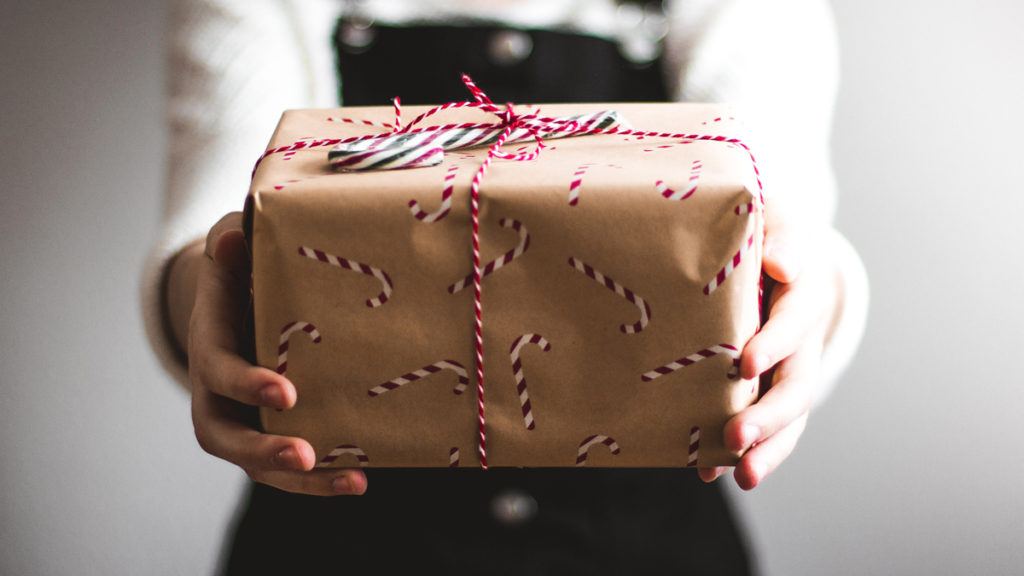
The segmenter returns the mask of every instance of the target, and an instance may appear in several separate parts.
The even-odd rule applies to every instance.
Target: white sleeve
[[[677,100],[727,102],[738,107],[747,125],[746,141],[755,153],[764,185],[768,211],[774,199],[784,198],[804,211],[807,218],[827,229],[824,240],[843,274],[843,310],[823,353],[822,387],[817,400],[823,399],[851,360],[863,334],[868,304],[868,283],[865,269],[856,251],[832,226],[836,208],[837,190],[831,162],[830,144],[832,119],[839,80],[838,42],[831,10],[825,0],[680,0],[668,3],[671,26],[666,42],[665,65],[670,88]]]
[[[284,109],[336,106],[337,94],[330,40],[334,3],[305,0],[177,0],[171,9],[167,51],[167,122],[169,133],[163,212],[160,233],[143,270],[141,297],[147,337],[165,368],[181,382],[187,381],[186,362],[172,340],[165,321],[163,286],[168,265],[181,248],[204,235],[223,214],[243,208],[252,168],[265,147]]]

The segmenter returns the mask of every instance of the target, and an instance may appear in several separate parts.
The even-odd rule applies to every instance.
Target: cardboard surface
[[[489,466],[576,466],[582,449],[586,466],[687,466],[694,451],[700,466],[729,465],[737,458],[721,445],[721,428],[729,417],[756,399],[756,384],[734,378],[733,358],[722,345],[741,349],[757,328],[763,216],[750,157],[744,148],[722,142],[596,135],[550,141],[535,161],[493,160],[481,187],[482,264],[514,252],[515,256],[482,279],[488,462]],[[327,165],[327,147],[267,156],[254,176],[251,204],[257,362],[276,369],[285,347],[285,373],[299,388],[294,410],[261,414],[267,431],[308,438],[324,466],[429,467],[477,466],[477,402],[472,284],[453,294],[448,288],[472,273],[469,184],[488,150],[453,151],[436,167],[356,173],[334,173]],[[565,116],[604,109],[617,109],[636,129],[742,137],[740,124],[721,106],[676,104],[542,105],[545,116]],[[379,128],[329,121],[330,117],[391,121],[391,107],[287,111],[269,148],[311,137],[330,138],[383,132]],[[453,185],[451,211],[433,223],[415,218],[409,206],[414,199],[425,212],[438,211],[445,187]],[[431,118],[430,124],[494,121],[477,110],[454,110]],[[282,343],[282,329],[296,321],[312,324],[317,332],[292,331]],[[534,429],[528,429],[517,373],[524,382]],[[679,368],[646,382],[641,376],[674,362]],[[707,285],[741,255],[723,282],[705,295]],[[374,396],[368,392],[402,376],[408,381]],[[677,192],[674,200],[663,196],[664,187]],[[510,152],[529,144],[507,145]]]

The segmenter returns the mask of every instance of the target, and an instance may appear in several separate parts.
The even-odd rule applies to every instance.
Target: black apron
[[[368,470],[369,489],[365,495],[324,498],[291,494],[253,483],[228,552],[226,574],[304,574],[323,573],[408,574],[413,573],[542,575],[595,574],[751,574],[745,543],[719,487],[702,483],[693,469],[495,469]],[[487,27],[358,28],[354,43],[350,26],[342,21],[335,36],[343,102],[347,105],[388,105],[398,95],[404,104],[435,104],[472,99],[459,78],[466,71],[494,102],[665,101],[666,92],[657,61],[639,66],[623,58],[614,42],[547,31],[513,31]]]

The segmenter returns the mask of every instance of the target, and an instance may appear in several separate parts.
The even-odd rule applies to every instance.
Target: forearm
[[[241,207],[253,162],[258,158],[283,109],[328,103],[310,100],[307,93],[314,83],[320,94],[328,84],[318,76],[316,82],[306,76],[303,52],[296,45],[328,45],[325,40],[308,38],[296,43],[286,14],[282,15],[283,3],[247,3],[242,0],[177,1],[171,5],[168,34],[168,169],[160,234],[147,258],[140,284],[140,302],[151,347],[164,369],[185,387],[189,387],[186,357],[188,329],[198,267],[202,257],[201,241],[218,218]]]

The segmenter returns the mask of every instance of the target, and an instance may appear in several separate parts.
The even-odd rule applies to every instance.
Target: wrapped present
[[[407,136],[463,126],[490,127],[507,137],[503,146],[428,148],[404,156],[433,155],[429,167],[352,171],[333,168],[359,151],[383,151],[382,139],[403,130],[388,107],[287,111],[255,172],[245,214],[253,259],[254,314],[257,362],[288,376],[298,388],[298,403],[289,411],[264,410],[260,416],[267,432],[304,437],[313,444],[320,466],[423,467],[712,466],[736,463],[721,441],[724,422],[758,397],[756,383],[738,379],[738,353],[759,327],[763,216],[756,170],[748,149],[737,139],[741,126],[722,106],[689,104],[612,104],[604,105],[540,105],[549,127],[514,131],[511,112],[499,118],[474,106],[452,106],[432,114]],[[586,124],[611,109],[633,127]],[[474,286],[474,241],[478,244],[478,286]],[[350,147],[327,154],[339,142]],[[409,117],[428,109],[410,108]]]

